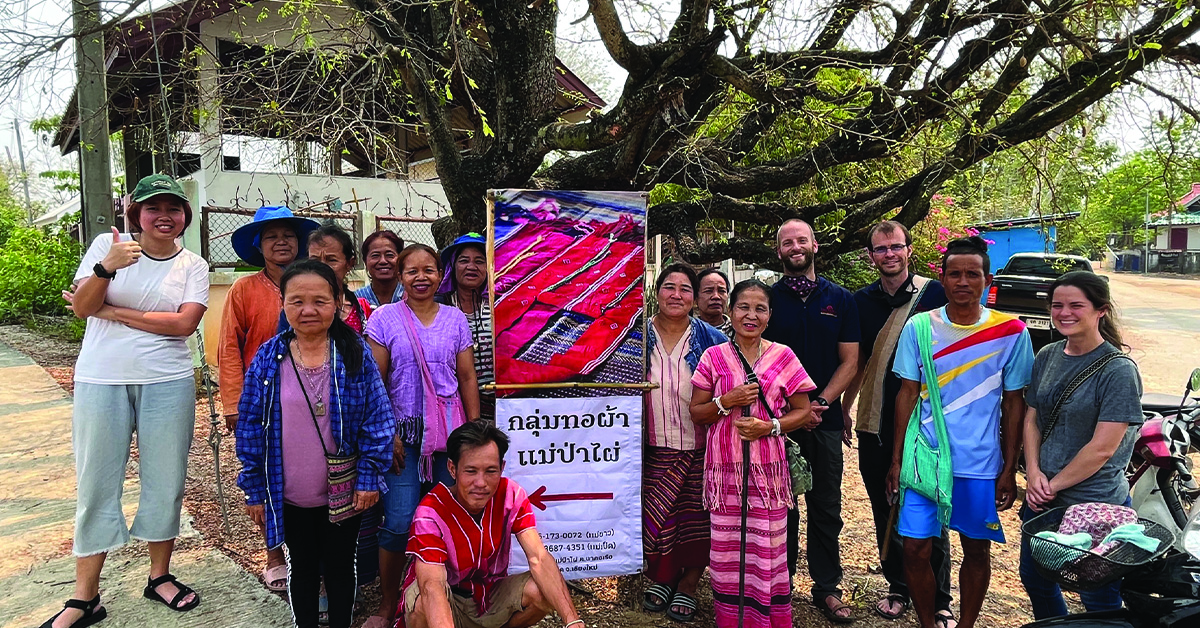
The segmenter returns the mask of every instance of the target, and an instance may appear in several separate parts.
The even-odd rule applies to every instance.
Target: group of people
[[[775,239],[785,275],[771,287],[753,278],[733,285],[721,271],[674,264],[662,269],[655,284],[657,311],[646,324],[646,392],[643,531],[647,609],[687,623],[697,614],[696,590],[705,568],[710,570],[717,626],[792,626],[792,579],[800,565],[799,526],[804,518],[811,601],[833,623],[855,620],[839,589],[843,446],[858,445],[861,479],[870,499],[888,592],[872,609],[892,620],[913,609],[924,628],[975,626],[988,587],[991,543],[1005,541],[998,514],[1017,499],[1016,466],[1023,439],[1028,482],[1023,519],[1052,507],[1090,501],[1128,503],[1123,475],[1140,414],[1140,379],[1132,360],[1098,360],[1123,348],[1106,282],[1091,273],[1067,273],[1049,290],[1051,317],[1064,338],[1035,355],[1021,321],[980,305],[990,278],[987,244],[977,238],[951,241],[941,260],[940,282],[910,272],[911,238],[903,224],[884,220],[868,232],[868,253],[881,278],[855,294],[815,273],[817,235],[808,222],[788,220]],[[380,230],[358,246],[346,231],[295,216],[286,207],[265,207],[231,237],[238,256],[262,271],[236,281],[224,298],[218,372],[227,427],[235,432],[247,513],[265,534],[267,587],[288,590],[296,626],[350,626],[358,583],[380,578],[383,599],[366,626],[521,628],[555,610],[567,627],[582,626],[561,573],[541,542],[530,501],[522,487],[502,477],[508,438],[494,426],[493,361],[486,246],[480,234],[465,234],[440,252]],[[149,542],[150,564],[144,596],[183,613],[201,604],[200,594],[170,574],[194,422],[195,387],[186,339],[198,326],[208,304],[208,263],[176,242],[193,217],[190,203],[176,180],[157,174],[137,183],[127,213],[131,234],[114,230],[93,240],[65,297],[88,325],[77,364],[73,436],[79,490],[74,549],[78,567],[74,596],[43,628],[84,627],[105,619],[98,582],[106,554],[135,538]],[[1059,589],[1039,576],[1023,546],[1020,572],[1038,618],[1066,613]],[[133,434],[139,444],[140,504],[130,529],[119,502]],[[959,619],[951,612],[949,530],[962,540]],[[527,555],[530,572],[507,575],[512,535]],[[1089,610],[1120,606],[1116,588],[1083,596]],[[797,466],[808,466],[812,480],[801,511],[792,477]],[[371,281],[357,292],[349,291],[347,275],[362,257]],[[913,474],[910,462],[918,457],[938,473]]]
[[[1134,361],[1103,359],[1124,350],[1107,282],[1091,272],[1067,272],[1049,291],[1049,313],[1063,340],[1046,345],[1035,358],[1028,330],[1018,318],[983,307],[982,298],[991,280],[987,243],[976,236],[950,242],[942,256],[939,282],[911,272],[912,239],[904,225],[886,220],[869,229],[867,253],[880,279],[854,293],[815,273],[817,235],[807,222],[789,219],[777,231],[776,248],[785,273],[772,287],[751,278],[732,286],[723,272],[677,264],[662,268],[655,285],[658,310],[647,324],[647,378],[659,386],[647,394],[643,529],[647,579],[643,608],[686,623],[697,613],[696,588],[705,567],[710,570],[717,626],[792,626],[792,581],[798,567],[800,522],[805,519],[806,558],[812,604],[832,623],[851,623],[855,619],[839,588],[843,575],[839,547],[844,447],[857,445],[861,483],[869,496],[887,591],[871,609],[888,620],[914,610],[923,628],[975,626],[990,582],[990,544],[1006,542],[998,513],[1011,507],[1017,497],[1016,470],[1023,443],[1028,482],[1023,521],[1049,508],[1087,502],[1129,504],[1128,487],[1123,475],[1140,421],[1141,381]],[[1060,589],[1036,572],[1027,544],[1022,545],[1020,574],[1038,619],[1067,614]],[[959,618],[951,610],[949,531],[958,532],[962,547]],[[784,439],[792,439],[812,475],[801,509],[789,475],[795,456]],[[1120,608],[1119,584],[1081,596],[1088,610]]]
[[[234,433],[247,514],[262,530],[269,558],[262,577],[269,588],[288,591],[296,626],[350,626],[358,583],[380,577],[384,598],[367,626],[518,628],[533,625],[553,609],[568,626],[583,628],[554,559],[542,545],[525,490],[501,477],[508,440],[493,424],[494,395],[480,387],[493,381],[485,240],[478,234],[465,234],[440,252],[421,244],[408,245],[388,230],[373,233],[358,247],[344,229],[295,216],[287,207],[264,207],[230,237],[234,249],[244,262],[263,270],[235,281],[224,298],[218,364],[225,423]],[[192,221],[191,203],[178,182],[162,174],[142,179],[131,193],[127,216],[131,233],[112,232],[94,239],[83,258],[73,288],[62,293],[77,316],[89,320],[77,367],[73,436],[79,490],[74,548],[78,571],[74,595],[42,628],[83,628],[106,618],[100,599],[99,578],[106,554],[135,538],[148,542],[151,561],[144,596],[183,613],[201,604],[200,594],[171,575],[170,559],[179,527],[188,454],[195,422],[195,383],[188,341],[208,306],[208,263],[176,241]],[[127,527],[120,500],[133,434],[138,436],[140,499],[132,527]],[[515,535],[528,558],[529,573],[508,577],[510,535]],[[349,290],[346,278],[362,256],[371,281],[356,293]]]

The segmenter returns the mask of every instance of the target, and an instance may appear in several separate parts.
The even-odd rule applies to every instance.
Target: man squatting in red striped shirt
[[[509,445],[508,437],[489,422],[476,421],[464,424],[453,431],[447,439],[448,468],[455,481],[452,488],[440,483],[420,501],[414,515],[406,553],[414,557],[405,579],[399,625],[414,628],[524,628],[538,623],[550,610],[555,610],[567,628],[586,628],[575,609],[557,563],[543,545],[526,492],[515,482],[503,477],[504,457]],[[511,540],[514,535],[525,553],[531,571],[508,576]]]

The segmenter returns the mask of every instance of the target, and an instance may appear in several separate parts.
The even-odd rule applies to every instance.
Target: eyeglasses
[[[870,249],[873,254],[878,255],[883,255],[889,252],[898,253],[909,247],[905,244],[894,244],[889,246],[878,246]]]

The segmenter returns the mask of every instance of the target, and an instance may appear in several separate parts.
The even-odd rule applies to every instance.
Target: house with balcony
[[[256,207],[283,204],[302,214],[339,223],[361,239],[375,229],[392,228],[407,242],[434,243],[429,224],[450,212],[426,138],[401,85],[381,61],[378,44],[360,13],[348,5],[335,3],[298,4],[277,0],[187,0],[124,20],[106,34],[106,79],[109,132],[120,132],[123,163],[117,165],[129,183],[156,172],[167,172],[182,180],[198,218],[184,235],[184,245],[205,257],[212,268],[209,316],[204,325],[209,344],[215,342],[225,290],[244,271],[228,240],[233,231],[250,221]],[[606,103],[567,67],[558,63],[556,104],[563,119],[576,122]],[[53,141],[65,155],[79,149],[79,118],[73,97]],[[470,148],[476,130],[470,110],[454,103],[448,112],[463,150]]]

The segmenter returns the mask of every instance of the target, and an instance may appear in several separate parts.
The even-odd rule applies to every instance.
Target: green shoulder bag
[[[920,353],[938,446],[933,446],[921,428],[921,399],[919,395],[909,420],[905,437],[899,484],[902,504],[905,489],[911,490],[937,504],[939,521],[943,526],[948,524],[951,512],[951,499],[953,484],[953,473],[948,434],[946,427],[937,373],[932,354],[932,331],[930,313],[919,313],[911,319],[917,337]]]

